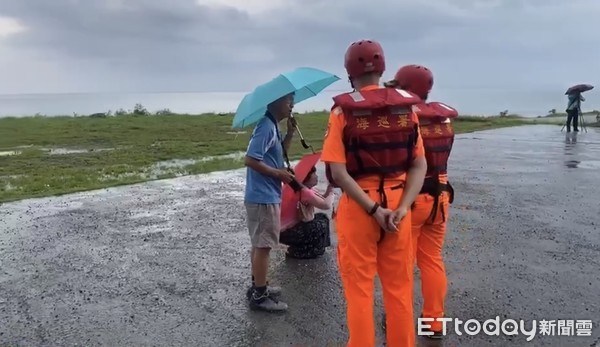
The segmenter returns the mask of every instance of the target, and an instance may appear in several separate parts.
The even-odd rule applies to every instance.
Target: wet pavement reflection
[[[311,346],[344,345],[347,339],[344,298],[337,270],[335,246],[318,260],[286,260],[283,249],[274,250],[270,281],[284,288],[282,299],[291,306],[288,313],[278,315],[249,311],[244,295],[249,280],[248,241],[243,203],[244,170],[198,175],[51,198],[29,200],[0,205],[0,344],[36,346],[77,345],[262,346]],[[533,319],[593,319],[592,337],[537,335],[529,345],[588,346],[598,341],[600,332],[599,319],[600,258],[599,205],[600,131],[588,127],[588,133],[562,134],[559,126],[525,126],[458,135],[450,164],[451,179],[456,191],[445,251],[448,279],[447,316],[462,319],[523,319],[528,329]],[[443,346],[508,346],[526,344],[525,335],[505,336],[469,335],[452,324]],[[420,287],[415,285],[415,317],[420,313]],[[381,318],[381,292],[377,292],[375,318]],[[442,345],[422,339],[420,345]],[[378,328],[378,342],[383,341],[383,332]],[[323,166],[319,167],[320,178],[324,179]],[[331,241],[336,245],[335,230]]]

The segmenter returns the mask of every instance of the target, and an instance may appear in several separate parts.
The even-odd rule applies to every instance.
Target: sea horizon
[[[208,92],[186,91],[169,91],[165,92],[83,92],[0,94],[0,117],[25,117],[38,115],[49,116],[62,116],[87,115],[97,113],[115,112],[120,109],[132,111],[136,104],[141,104],[150,112],[168,109],[172,112],[186,114],[219,113],[234,113],[245,92]],[[509,114],[516,114],[527,117],[546,116],[552,108],[559,113],[563,112],[566,105],[566,96],[554,90],[548,91],[532,91],[525,94],[521,89],[516,91],[493,89],[442,89],[431,94],[430,100],[441,101],[458,109],[461,115],[469,115],[494,116],[507,109]],[[320,94],[296,105],[294,111],[302,113],[307,112],[329,110],[332,104],[332,96],[349,90],[334,89],[324,91]],[[600,108],[591,97],[583,105],[583,111],[590,111]]]

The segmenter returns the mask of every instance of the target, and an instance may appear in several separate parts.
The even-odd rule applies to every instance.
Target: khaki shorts
[[[245,205],[247,213],[247,224],[252,246],[259,248],[272,248],[279,245],[280,225],[280,204],[262,204],[246,203]]]

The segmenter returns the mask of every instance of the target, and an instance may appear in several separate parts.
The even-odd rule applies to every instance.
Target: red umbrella
[[[589,84],[579,84],[569,88],[565,93],[565,95],[567,95],[573,93],[581,93],[587,91],[588,91],[594,88],[595,87]]]
[[[316,166],[320,158],[321,154],[319,151],[315,153],[303,156],[293,169],[295,174],[295,178],[298,183],[302,183],[306,178],[312,168]],[[281,213],[282,216],[286,216],[295,211],[298,200],[296,196],[296,193],[290,185],[286,184],[283,188],[282,194]]]
[[[318,162],[321,155],[320,151],[315,153],[303,156],[293,169],[294,173],[295,173],[295,177],[300,183],[305,180],[307,176],[310,171]]]

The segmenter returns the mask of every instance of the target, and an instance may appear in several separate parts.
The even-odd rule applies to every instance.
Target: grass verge
[[[62,194],[180,176],[232,169],[242,167],[243,152],[246,148],[252,129],[234,130],[231,126],[233,114],[219,115],[214,114],[194,115],[168,114],[164,113],[156,115],[122,114],[110,117],[48,117],[0,118],[0,202]],[[528,124],[545,123],[543,119],[524,119],[517,117],[460,117],[454,122],[458,133]],[[313,112],[299,116],[298,122],[305,139],[318,151],[321,147],[328,114],[324,112]],[[298,158],[306,152],[298,141],[294,141],[290,153],[291,158]]]

